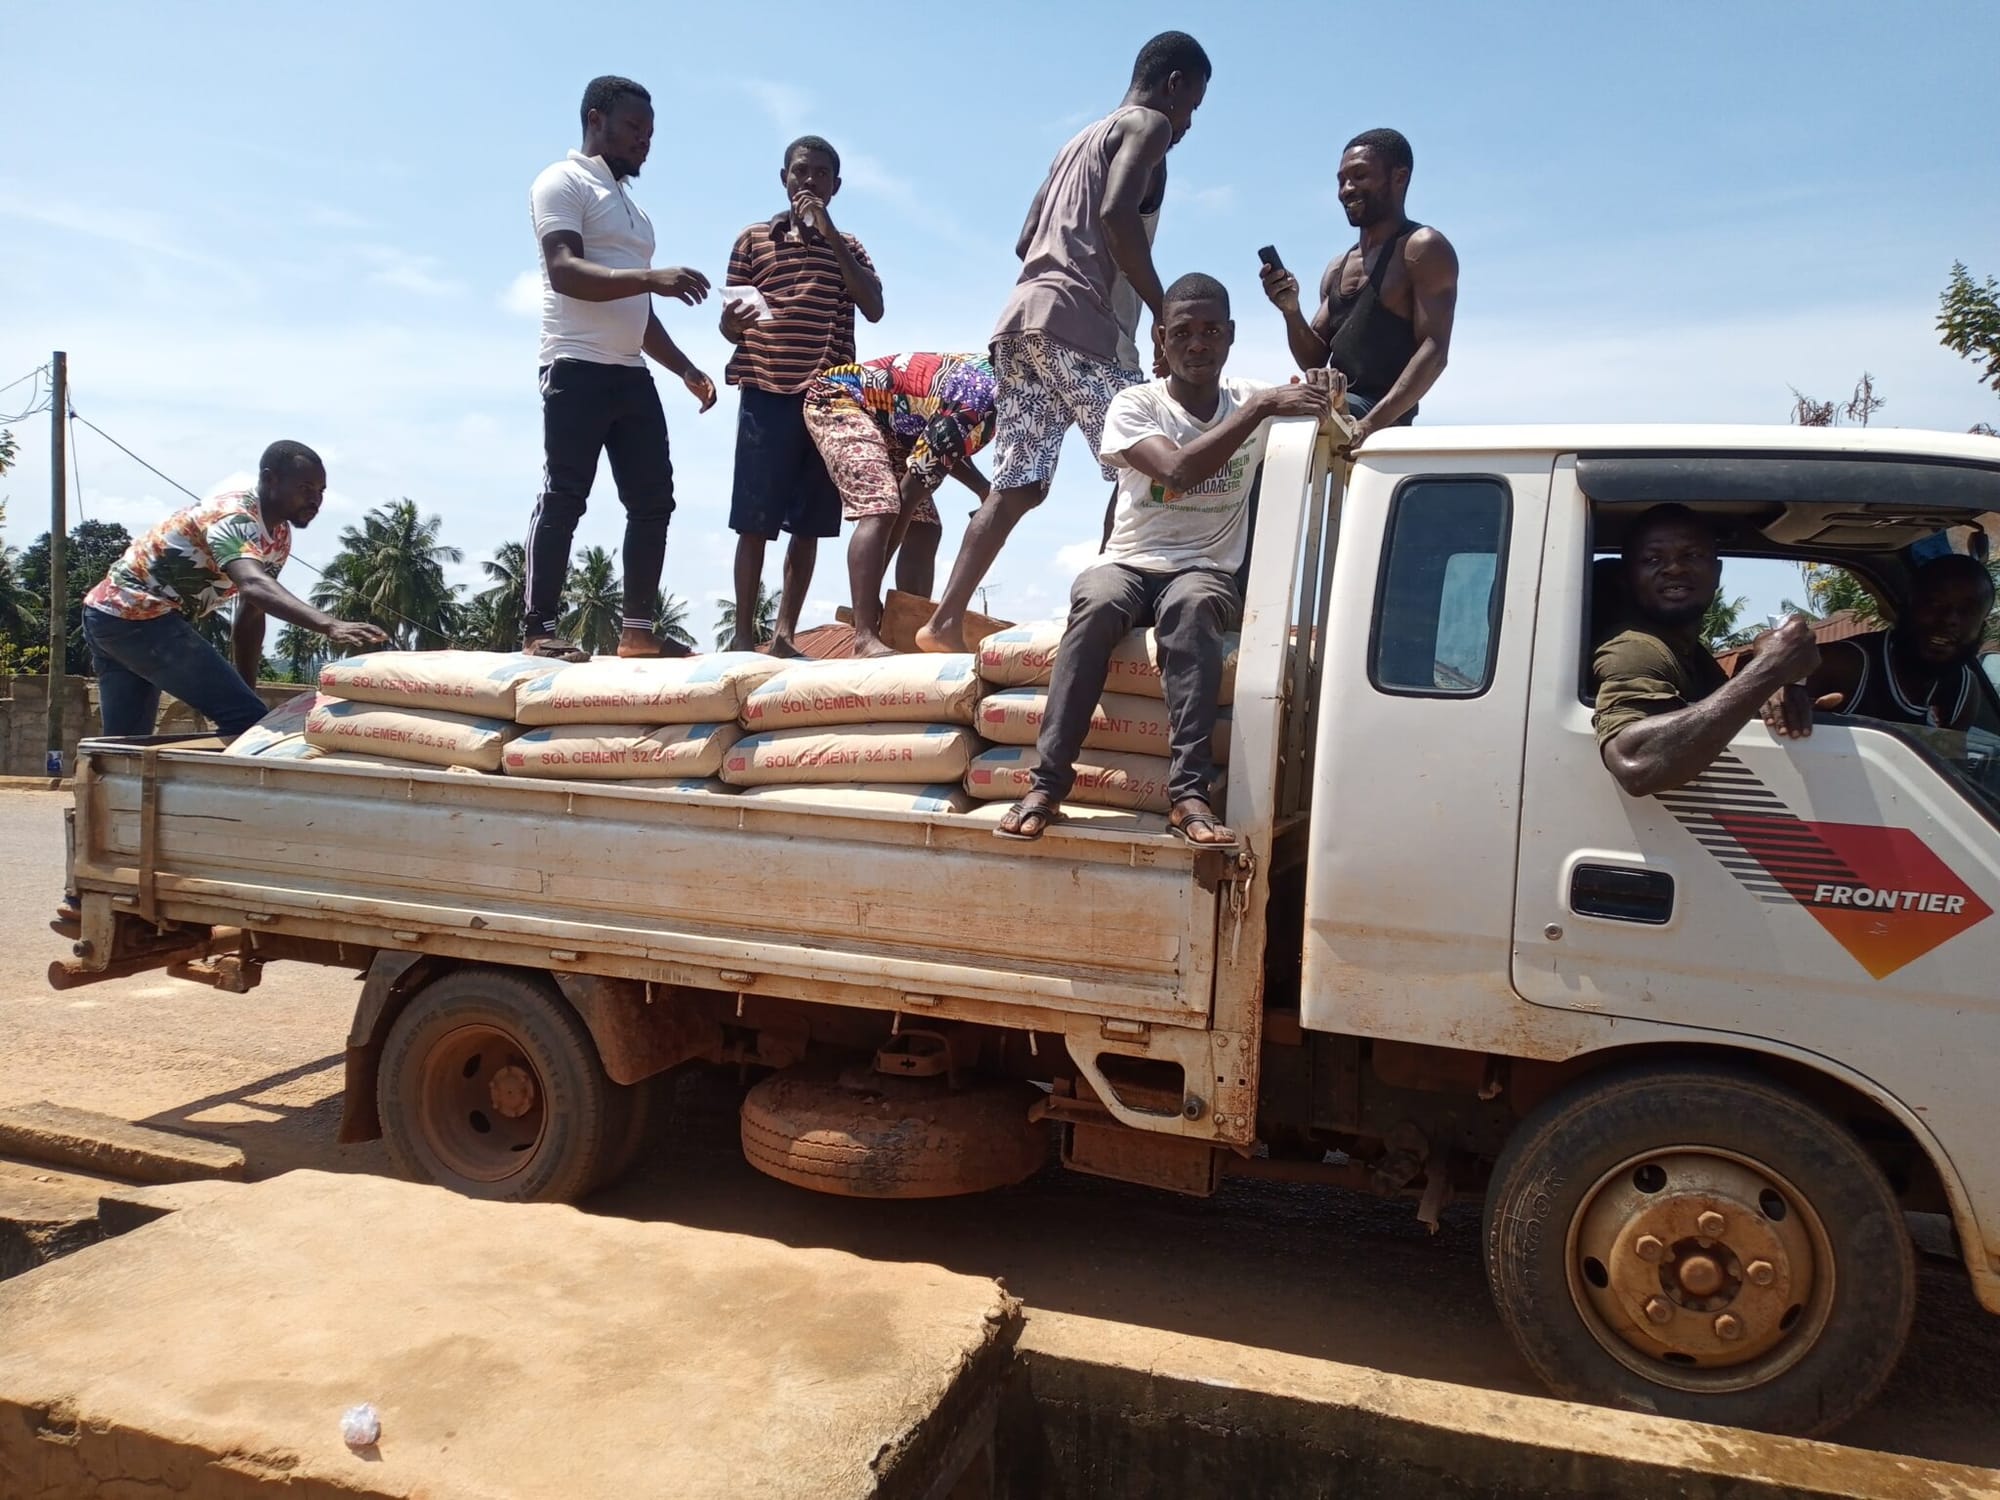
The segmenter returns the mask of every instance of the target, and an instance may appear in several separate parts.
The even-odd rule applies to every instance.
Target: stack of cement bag
[[[971,728],[982,688],[969,653],[790,662],[748,694],[739,717],[746,734],[722,757],[721,779],[759,800],[852,808],[884,808],[931,812],[958,811],[970,805],[959,783],[982,744]]]
[[[514,718],[526,730],[506,746],[501,768],[511,776],[639,782],[682,789],[711,789],[726,755],[743,735],[736,720],[758,685],[781,671],[784,663],[756,653],[721,653],[673,660],[600,658],[584,663],[549,668],[520,684]]]
[[[331,757],[376,763],[409,763],[482,772],[498,771],[505,745],[515,735],[514,714],[518,685],[548,668],[547,661],[521,654],[444,650],[423,652],[378,652],[331,662],[319,673],[319,695],[308,713],[305,740]]]
[[[1068,801],[1085,805],[1155,813],[1168,812],[1169,728],[1155,638],[1151,630],[1133,631],[1114,650],[1101,696],[1075,768],[1076,780]],[[980,704],[976,723],[983,737],[997,744],[975,758],[963,778],[966,791],[976,799],[1012,802],[1029,790],[1031,773],[1039,763],[1034,747],[1047,707],[1047,689],[1064,626],[1059,621],[1010,628],[984,638],[978,653],[978,671],[988,690]],[[1239,640],[1226,636],[1220,701],[1223,706],[1211,745],[1217,765],[1226,765]]]

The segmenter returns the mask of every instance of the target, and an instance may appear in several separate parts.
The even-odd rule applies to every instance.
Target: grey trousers
[[[1209,742],[1217,719],[1223,656],[1222,636],[1240,624],[1241,595],[1230,573],[1204,567],[1173,573],[1150,572],[1115,563],[1100,563],[1080,573],[1073,585],[1068,623],[1057,654],[1038,749],[1040,763],[1033,774],[1033,788],[1058,802],[1067,796],[1074,782],[1074,766],[1105,684],[1112,652],[1131,629],[1154,624],[1170,728],[1169,794],[1174,803],[1190,797],[1208,800],[1215,769]]]

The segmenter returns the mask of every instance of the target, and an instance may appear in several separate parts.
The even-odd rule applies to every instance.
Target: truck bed
[[[108,893],[121,910],[373,948],[440,952],[490,961],[912,1010],[1058,1012],[1202,1029],[1211,1009],[1220,886],[1199,853],[1172,837],[1059,826],[1040,844],[1005,843],[963,815],[841,810],[752,802],[721,794],[232,757],[209,752],[89,741],[81,758],[73,881],[81,894]]]

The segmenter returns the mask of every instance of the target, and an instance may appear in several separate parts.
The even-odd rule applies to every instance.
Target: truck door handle
[[[1641,868],[1584,862],[1573,868],[1568,903],[1576,914],[1651,925],[1664,925],[1672,919],[1675,891],[1673,876],[1662,871]]]

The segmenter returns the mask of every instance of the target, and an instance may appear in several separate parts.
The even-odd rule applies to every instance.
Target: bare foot
[[[879,658],[899,654],[895,649],[880,639],[878,635],[857,630],[854,636],[854,656],[861,658]]]
[[[770,656],[791,659],[803,659],[804,653],[800,651],[789,636],[774,636],[765,649]]]
[[[726,649],[731,652],[747,652],[754,653],[759,650],[759,644],[755,639],[739,633],[733,637]]]
[[[964,640],[962,620],[954,618],[948,619],[940,614],[934,614],[929,622],[917,630],[915,638],[918,650],[930,653],[963,653],[969,650]]]
[[[619,658],[678,658],[692,655],[690,648],[678,642],[660,636],[649,630],[627,628],[622,631],[617,650]]]

